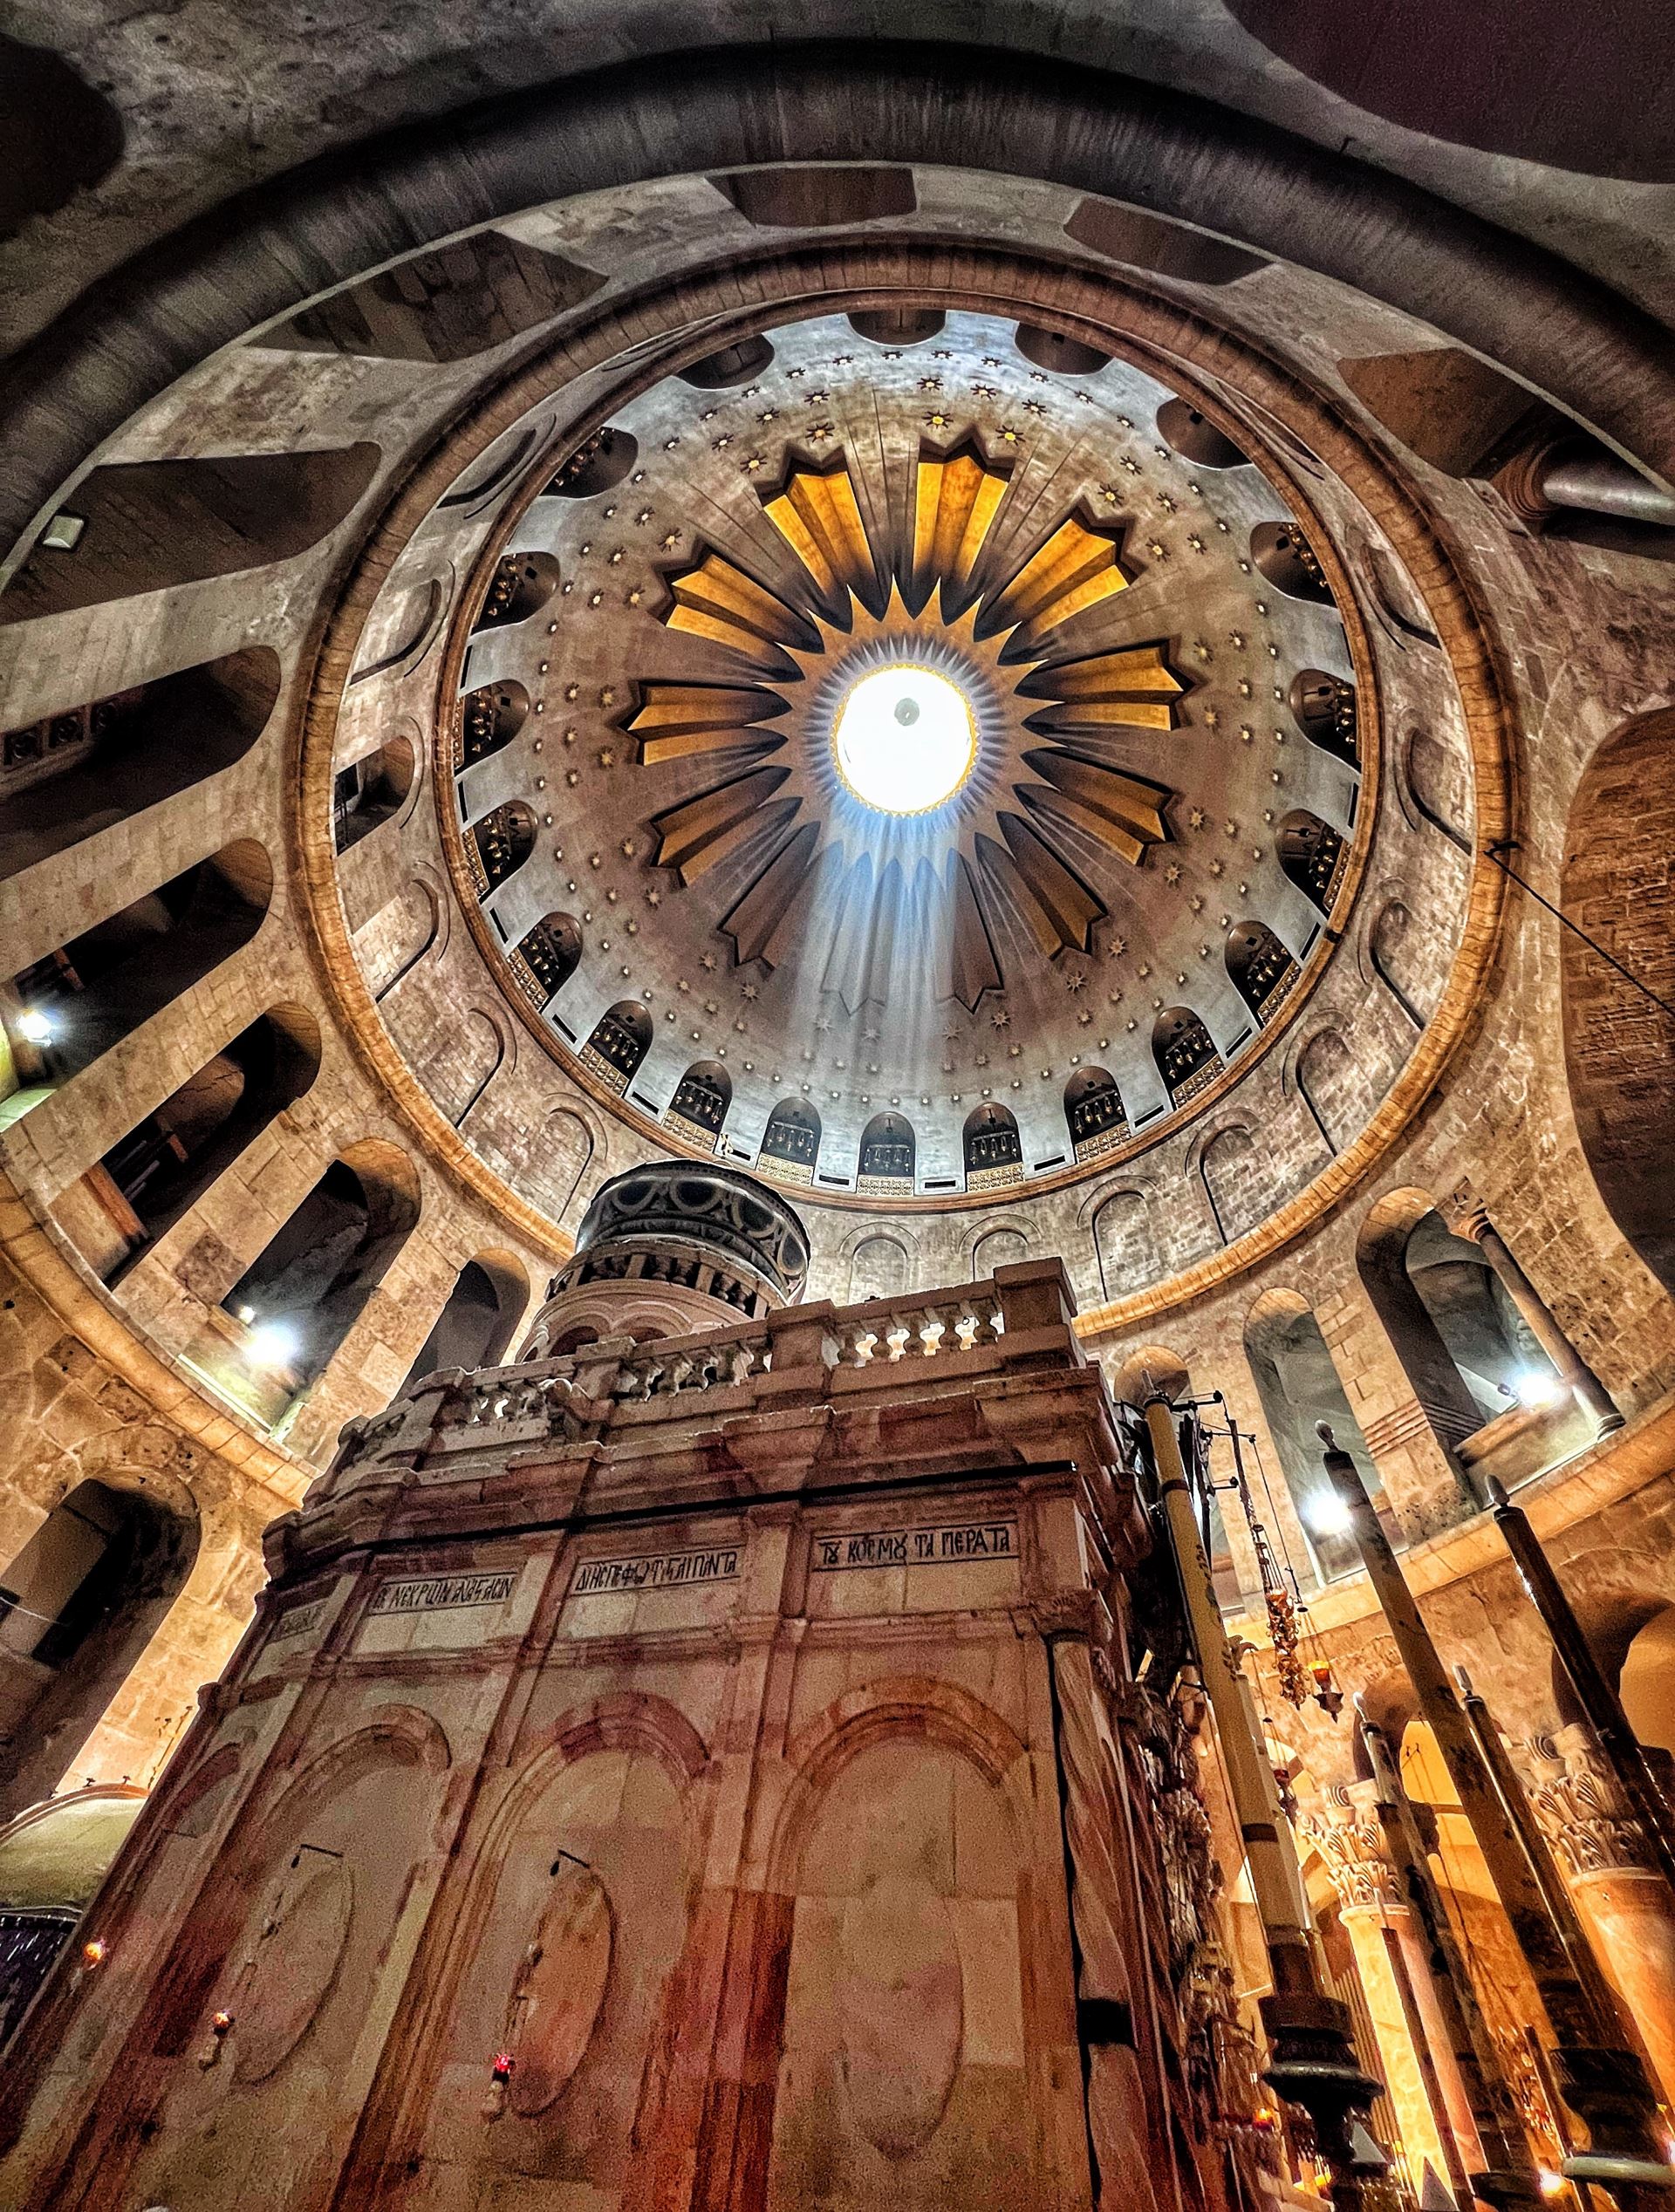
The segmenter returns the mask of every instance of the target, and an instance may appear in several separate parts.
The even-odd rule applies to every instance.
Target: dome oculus
[[[905,661],[875,670],[855,682],[844,695],[834,718],[831,741],[837,768],[847,789],[863,803],[882,813],[900,816],[928,813],[947,802],[966,782],[975,758],[977,734],[973,708],[964,692],[945,674]]]

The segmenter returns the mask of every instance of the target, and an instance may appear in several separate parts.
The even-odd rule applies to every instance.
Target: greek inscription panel
[[[842,1532],[814,1538],[810,1564],[812,1572],[830,1572],[883,1567],[968,1563],[973,1560],[1015,1560],[1019,1555],[1016,1522],[1010,1520],[984,1520],[913,1527]]]
[[[687,1587],[736,1578],[739,1572],[741,1546],[728,1546],[607,1559],[591,1559],[578,1564],[567,1593],[574,1597]]]
[[[369,1610],[373,1616],[410,1614],[503,1604],[511,1595],[516,1579],[513,1572],[502,1571],[388,1581],[379,1589]]]

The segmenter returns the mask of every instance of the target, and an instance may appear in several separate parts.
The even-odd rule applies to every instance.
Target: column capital
[[[1383,1828],[1370,1804],[1357,1801],[1366,1792],[1337,1784],[1323,1792],[1322,1810],[1304,1814],[1300,1824],[1304,1836],[1318,1853],[1329,1874],[1338,1899],[1340,1915],[1346,1920],[1355,1913],[1375,1914],[1381,1917],[1405,1909],[1394,1867],[1386,1853]]]
[[[1439,1202],[1438,1209],[1449,1230],[1455,1235],[1480,1244],[1493,1227],[1484,1203],[1469,1180],[1463,1180]]]
[[[1567,1874],[1573,1880],[1603,1873],[1651,1869],[1655,1865],[1640,1824],[1628,1807],[1610,1769],[1598,1755],[1585,1729],[1573,1724],[1553,1736],[1538,1735],[1527,1739],[1526,1763],[1530,1777],[1530,1800],[1543,1831]]]

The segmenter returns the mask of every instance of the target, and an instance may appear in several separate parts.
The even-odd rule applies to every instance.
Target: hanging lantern
[[[1314,1682],[1314,1698],[1331,1720],[1336,1721],[1344,1702],[1343,1692],[1337,1687],[1330,1662],[1323,1657],[1309,1659],[1307,1670]]]
[[[506,2108],[508,2087],[516,2063],[513,2052],[502,2048],[496,2052],[491,2061],[489,2085],[482,2108],[483,2119],[492,2120],[501,2116]]]
[[[81,1960],[84,1971],[94,1971],[102,1964],[106,1956],[106,1946],[102,1940],[95,1938],[84,1942],[81,1951]]]

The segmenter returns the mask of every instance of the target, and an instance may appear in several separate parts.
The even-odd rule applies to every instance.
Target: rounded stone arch
[[[418,864],[386,900],[354,928],[352,942],[374,1003],[380,1004],[424,961],[441,959],[447,951],[451,930],[452,902],[431,869]]]
[[[1242,1348],[1296,1518],[1322,1583],[1357,1571],[1359,1554],[1337,1512],[1316,1427],[1323,1420],[1331,1426],[1337,1444],[1352,1457],[1375,1504],[1384,1498],[1382,1481],[1346,1395],[1340,1372],[1309,1300],[1295,1288],[1275,1286],[1264,1290],[1249,1307],[1242,1326]]]
[[[985,1703],[955,1685],[930,1676],[885,1676],[845,1691],[799,1727],[785,1747],[785,1765],[790,1775],[766,1856],[767,1888],[783,1895],[790,1894],[812,1821],[831,1782],[860,1751],[893,1738],[938,1744],[967,1758],[993,1786],[1013,1825],[1012,1840],[1022,1858],[1029,1830],[1032,1788],[1029,1750],[1007,1721]]]
[[[1301,1098],[1326,1146],[1335,1156],[1364,1118],[1354,1103],[1354,1087],[1361,1072],[1350,1047],[1336,1024],[1329,1023],[1313,1028],[1293,1046],[1282,1068],[1282,1086]]]
[[[37,1501],[45,1510],[32,1533],[0,1567],[0,1580],[10,1599],[0,1621],[0,1681],[7,1690],[9,1745],[0,1761],[0,1820],[51,1794],[150,1655],[181,1603],[215,1608],[251,1534],[231,1526],[230,1497],[215,1499],[207,1546],[204,1505],[179,1469],[179,1439],[149,1423],[95,1436],[51,1467]]]
[[[1187,1150],[1186,1164],[1202,1190],[1213,1221],[1224,1245],[1232,1245],[1254,1227],[1271,1211],[1263,1185],[1261,1152],[1248,1125],[1241,1121],[1222,1121],[1193,1139]]]
[[[1636,980],[1621,973],[1570,930],[1559,932],[1565,1071],[1581,1150],[1599,1196],[1618,1232],[1667,1292],[1675,1293],[1675,1198],[1668,1164],[1675,1150],[1675,1091],[1667,1075],[1675,1044],[1675,1018],[1656,1002],[1675,1005],[1675,910],[1664,891],[1669,852],[1675,848],[1675,795],[1672,795],[1669,761],[1675,742],[1675,707],[1629,720],[1603,740],[1584,766],[1568,816],[1558,903],[1563,913],[1586,918],[1586,928]]]
[[[987,1216],[964,1233],[960,1248],[960,1265],[966,1280],[985,1280],[992,1276],[997,1266],[1015,1264],[1031,1256],[1029,1235],[1014,1220],[1003,1216]]]
[[[397,1396],[405,1395],[422,1376],[455,1368],[469,1372],[501,1364],[528,1314],[532,1289],[528,1271],[517,1253],[500,1249],[477,1252],[463,1262]]]
[[[531,1158],[523,1178],[537,1201],[553,1221],[560,1223],[574,1205],[596,1164],[601,1174],[606,1164],[605,1142],[596,1117],[578,1097],[551,1109],[543,1123],[533,1148],[539,1157]]]
[[[916,1279],[915,1253],[905,1233],[895,1225],[872,1225],[844,1244],[849,1264],[847,1293],[843,1302],[851,1305],[866,1304],[877,1299],[900,1296],[913,1287]]]
[[[1086,1224],[1104,1300],[1109,1303],[1145,1288],[1162,1276],[1165,1266],[1152,1205],[1155,1193],[1144,1178],[1127,1178],[1103,1185],[1088,1205]]]
[[[456,1130],[462,1130],[497,1077],[512,1073],[516,1062],[517,1024],[509,1021],[500,1007],[474,998],[469,1005],[459,1010],[457,1021],[449,1027],[456,1048],[447,1057],[448,1078],[439,1080],[432,1096],[439,1109]],[[470,1050],[465,1050],[468,1037],[471,1040]],[[436,1095],[445,1089],[447,1096]]]

